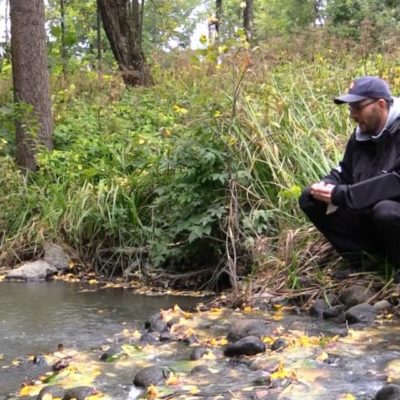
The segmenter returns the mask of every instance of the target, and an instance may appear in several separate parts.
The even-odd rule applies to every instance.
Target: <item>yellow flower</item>
[[[188,113],[188,110],[185,108],[181,107],[178,105],[174,105],[173,108],[174,112],[175,112],[179,114],[183,114],[183,115]]]
[[[207,41],[207,36],[205,34],[201,34],[199,40],[201,44],[206,45]]]

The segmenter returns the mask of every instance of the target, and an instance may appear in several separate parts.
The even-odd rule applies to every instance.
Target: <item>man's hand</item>
[[[311,186],[311,194],[315,199],[326,203],[329,204],[331,203],[331,195],[332,191],[335,186],[336,185],[329,184],[321,181],[321,182],[316,183]]]

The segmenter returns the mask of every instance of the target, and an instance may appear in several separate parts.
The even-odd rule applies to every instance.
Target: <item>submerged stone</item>
[[[61,400],[84,400],[89,397],[94,395],[94,394],[98,393],[94,388],[86,386],[78,386],[80,387],[71,388],[66,390],[64,395]]]
[[[156,332],[160,333],[167,330],[168,329],[168,325],[161,314],[157,313],[149,318],[144,324],[145,328],[148,332]]]
[[[232,326],[227,335],[227,339],[231,342],[234,342],[246,337],[251,336],[255,336],[259,338],[269,335],[271,330],[270,324],[266,321],[261,319],[249,319],[247,320],[240,320],[235,322]]]
[[[266,348],[265,344],[256,336],[248,336],[234,343],[228,345],[225,350],[224,353],[225,356],[230,357],[244,355],[251,356],[260,353],[265,352]]]
[[[273,342],[271,346],[271,350],[276,351],[282,350],[283,348],[287,347],[287,344],[285,340],[281,338],[278,338]]]
[[[42,400],[48,397],[52,396],[52,398],[63,398],[65,390],[62,387],[54,385],[55,386],[47,386],[42,389],[41,390],[38,395],[36,399],[38,400]],[[44,396],[47,395],[49,396]]]
[[[163,384],[168,375],[168,369],[163,367],[151,366],[152,367],[147,367],[141,370],[135,375],[133,383],[137,386],[143,387],[147,387],[151,385],[158,385]]]

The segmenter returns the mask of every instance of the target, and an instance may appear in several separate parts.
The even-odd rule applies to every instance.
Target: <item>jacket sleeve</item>
[[[389,199],[400,198],[400,175],[396,172],[389,172],[352,185],[338,185],[332,190],[332,205],[347,207],[351,209],[358,210],[364,209],[373,206],[380,201]]]
[[[348,184],[353,184],[352,164],[352,160],[351,162],[353,150],[354,134],[350,139],[347,145],[343,158],[336,167],[335,167],[325,176],[321,180],[327,183],[335,185]]]

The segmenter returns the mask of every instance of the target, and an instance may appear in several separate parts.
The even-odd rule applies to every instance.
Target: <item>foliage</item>
[[[237,245],[239,262],[265,236],[275,245],[268,249],[272,254],[279,245],[278,235],[287,228],[304,226],[305,222],[297,207],[297,198],[303,186],[318,179],[338,160],[351,127],[343,110],[332,104],[331,97],[346,88],[352,78],[365,74],[381,75],[391,83],[395,94],[400,88],[397,54],[373,53],[363,58],[353,57],[361,48],[353,46],[349,54],[341,41],[332,36],[322,36],[320,31],[308,31],[303,35],[292,36],[290,41],[272,39],[251,50],[240,31],[223,43],[196,51],[177,51],[161,55],[153,60],[154,87],[126,90],[118,76],[107,73],[101,75],[86,69],[86,60],[75,57],[76,68],[70,68],[65,79],[61,83],[57,69],[52,68],[55,151],[41,151],[39,173],[26,176],[16,169],[11,160],[14,138],[13,118],[18,111],[12,105],[10,96],[2,95],[0,114],[1,199],[0,220],[2,245],[17,243],[37,243],[46,238],[65,240],[75,248],[101,272],[110,275],[120,271],[145,274],[156,265],[177,273],[212,265],[221,271],[225,268],[229,248],[227,236]],[[0,86],[9,87],[10,68],[4,68],[0,76]],[[297,284],[296,261],[294,256],[289,267],[293,285]],[[285,9],[282,21],[289,16],[289,0]],[[289,25],[282,24],[276,32],[289,29]],[[306,11],[300,25],[307,22]]]
[[[380,41],[400,29],[399,21],[400,11],[400,5],[396,2],[389,0],[382,1],[374,0],[328,0],[326,8],[326,18],[328,27],[342,37],[350,37],[358,39],[369,40],[372,36],[373,45],[378,46]]]
[[[266,2],[261,0],[256,3],[257,11],[255,25],[256,26],[257,36],[262,39],[269,38],[278,35],[285,35],[307,27],[315,22],[317,17],[315,7],[315,0],[270,0]]]
[[[183,0],[175,1],[169,0],[167,1],[151,1],[145,3],[145,11],[143,29],[144,48],[150,51],[156,48],[165,48],[169,49],[175,47],[186,48],[190,46],[191,38],[197,23],[202,13],[197,0]]]

